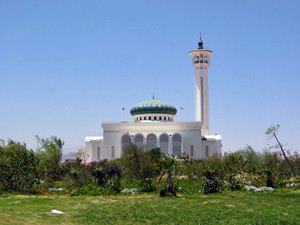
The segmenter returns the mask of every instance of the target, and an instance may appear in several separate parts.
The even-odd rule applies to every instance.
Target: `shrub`
[[[223,180],[222,180],[213,173],[209,172],[206,172],[204,177],[202,179],[202,187],[203,193],[208,194],[208,193],[212,193],[221,192],[223,189]]]
[[[18,142],[11,141],[8,141],[8,145],[0,148],[0,188],[6,191],[27,192],[31,192],[35,190],[31,189],[39,182],[38,177],[38,171],[37,167],[38,161],[34,154],[32,150],[27,150],[26,145]]]
[[[181,192],[186,194],[190,194],[197,193],[200,191],[201,191],[201,187],[202,187],[201,183],[199,179],[174,179],[174,186],[176,191]]]
[[[224,170],[224,162],[221,158],[217,157],[213,157],[206,160],[203,160],[200,165],[202,173],[202,177],[201,181],[202,185],[202,189],[205,194],[210,193],[220,192],[223,190]]]

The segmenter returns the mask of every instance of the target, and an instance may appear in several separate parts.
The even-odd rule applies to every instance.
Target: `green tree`
[[[34,154],[32,150],[27,150],[25,143],[16,142],[9,140],[7,145],[0,148],[0,188],[7,191],[32,192],[34,185],[38,183],[38,168],[37,170],[38,161]]]
[[[40,163],[39,164],[40,174],[42,179],[46,184],[47,186],[51,186],[54,182],[62,178],[62,173],[61,161],[62,153],[62,149],[64,142],[60,139],[54,136],[45,139],[40,137],[36,136],[37,141],[39,145],[36,155],[39,159]]]
[[[240,174],[243,170],[245,163],[244,159],[242,156],[241,152],[233,152],[235,153],[230,153],[225,155],[224,158],[225,172],[225,176],[227,177],[229,184],[229,188],[232,190],[240,190],[241,188],[241,182],[236,177],[236,175]]]
[[[161,154],[159,149],[153,149],[149,151],[145,152],[143,149],[138,147],[132,143],[128,143],[128,145],[123,149],[123,153],[121,158],[121,162],[123,169],[125,177],[129,180],[136,180],[140,182],[141,187],[143,191],[150,191],[154,189],[152,180],[160,173],[160,162]]]
[[[247,145],[244,149],[239,150],[240,153],[243,158],[244,162],[245,162],[244,167],[244,171],[250,173],[255,173],[257,172],[259,168],[258,169],[259,163],[259,157],[258,155],[251,146]]]

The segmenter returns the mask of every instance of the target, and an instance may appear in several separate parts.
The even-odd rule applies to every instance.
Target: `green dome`
[[[132,116],[136,115],[145,114],[163,114],[176,115],[177,111],[177,109],[176,108],[161,101],[155,99],[152,99],[148,100],[141,102],[135,106],[130,110],[130,112]]]

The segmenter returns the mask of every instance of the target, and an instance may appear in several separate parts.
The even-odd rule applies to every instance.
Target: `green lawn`
[[[201,194],[193,195],[183,195],[179,198],[171,197],[159,197],[158,194],[151,194],[103,196],[90,196],[72,197],[60,195],[44,195],[40,196],[28,195],[0,195],[0,224],[40,224],[44,225],[51,224],[79,224],[83,225],[90,224],[144,224],[185,224],[232,224],[236,225],[241,224],[280,224],[284,225],[291,224],[295,225],[300,223],[300,191],[284,193],[280,192],[269,193],[233,192],[221,194],[217,194],[205,195]],[[65,212],[65,215],[49,215],[50,209],[57,209]]]

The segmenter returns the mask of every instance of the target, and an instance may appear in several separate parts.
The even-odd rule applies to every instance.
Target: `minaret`
[[[195,73],[195,121],[202,121],[202,135],[206,135],[209,134],[209,107],[208,84],[208,67],[210,64],[210,57],[213,51],[206,49],[204,49],[203,44],[202,38],[200,32],[200,40],[198,43],[198,49],[190,51],[189,54],[192,58],[192,62],[194,67]]]

